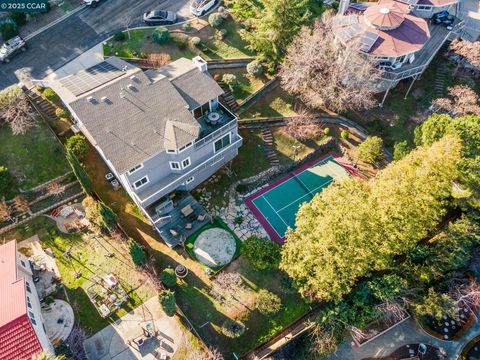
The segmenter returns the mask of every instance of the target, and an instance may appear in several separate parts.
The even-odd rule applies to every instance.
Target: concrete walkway
[[[85,341],[84,346],[87,356],[89,360],[123,360],[146,359],[151,360],[160,358],[162,354],[171,359],[181,342],[184,335],[176,319],[165,315],[162,310],[157,297],[152,297],[148,301],[120,319],[113,324],[106,327]],[[156,336],[145,339],[143,344],[139,346],[135,344],[134,340],[144,336],[144,329],[149,329],[156,332]]]
[[[414,343],[423,343],[445,349],[447,355],[447,359],[452,360],[457,359],[465,345],[472,339],[480,334],[480,322],[477,316],[472,325],[458,341],[443,341],[427,333],[419,326],[417,321],[412,317],[381,336],[360,348],[354,345],[352,338],[348,337],[347,341],[342,344],[335,353],[324,358],[324,360],[336,360],[340,359],[359,360],[370,357],[383,357],[388,355],[401,346]]]

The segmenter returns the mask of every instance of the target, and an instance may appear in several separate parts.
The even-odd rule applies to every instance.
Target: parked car
[[[432,20],[434,24],[442,24],[447,27],[447,28],[452,26],[454,22],[454,16],[449,14],[448,11],[442,11],[433,15]]]
[[[0,49],[0,62],[8,63],[12,57],[19,53],[19,52],[23,52],[26,51],[26,43],[24,39],[19,36],[17,36],[5,42]]]
[[[83,3],[88,6],[95,7],[100,3],[100,0],[83,0]]]
[[[155,11],[150,11],[146,12],[143,16],[143,19],[147,25],[167,25],[172,24],[176,22],[177,18],[175,13],[171,11],[159,10],[153,10]]]
[[[190,11],[193,15],[198,16],[202,16],[215,6],[216,2],[216,0],[193,0],[192,4],[190,6]]]

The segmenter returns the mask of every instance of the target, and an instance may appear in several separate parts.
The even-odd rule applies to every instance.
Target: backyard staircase
[[[279,165],[279,161],[276,153],[274,149],[274,139],[269,127],[262,127],[262,130],[261,128],[263,142],[265,154],[266,154],[268,159],[271,166],[277,166]]]
[[[41,96],[31,89],[30,89],[25,92],[25,93],[28,97],[34,104],[41,113],[51,119],[56,119],[55,108],[50,102],[46,100]]]
[[[228,107],[232,112],[237,113],[240,107],[235,98],[229,87],[222,81],[218,81],[219,86],[221,87],[224,92],[224,94],[220,97],[223,101]]]
[[[436,67],[436,74],[434,84],[434,93],[436,98],[444,97],[446,95],[445,90],[445,85],[449,72],[449,70],[445,61],[442,61],[439,66]],[[450,43],[448,40],[442,47],[437,55],[438,56],[443,56],[448,50]]]

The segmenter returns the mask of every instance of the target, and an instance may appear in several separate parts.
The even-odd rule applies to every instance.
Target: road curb
[[[32,33],[25,37],[25,40],[28,41],[45,31],[56,25],[64,20],[80,11],[86,7],[85,3],[75,9],[59,18],[45,26]]]

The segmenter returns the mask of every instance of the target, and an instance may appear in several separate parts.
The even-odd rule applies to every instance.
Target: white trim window
[[[190,157],[188,157],[183,160],[182,161],[182,167],[183,169],[188,168],[191,164],[191,162]]]
[[[181,170],[181,167],[179,162],[173,161],[171,161],[169,162],[171,170]]]
[[[214,151],[215,153],[228,146],[231,144],[231,137],[229,132],[228,134],[227,134],[221,138],[215,141],[213,145],[214,147]]]
[[[177,150],[175,149],[166,149],[166,153],[169,154],[177,154]]]
[[[193,142],[191,142],[183,146],[178,149],[178,153],[181,153],[182,152],[193,145]]]
[[[417,5],[416,9],[420,11],[431,11],[433,7],[430,5]]]
[[[149,179],[148,176],[145,176],[140,179],[136,181],[135,181],[133,185],[135,189],[138,189],[149,183]]]
[[[143,168],[144,167],[143,164],[140,164],[136,166],[129,170],[128,173],[130,175],[139,170]]]
[[[185,181],[186,186],[188,184],[189,184],[195,180],[194,176],[193,176],[189,178]]]

